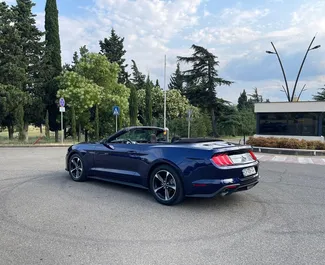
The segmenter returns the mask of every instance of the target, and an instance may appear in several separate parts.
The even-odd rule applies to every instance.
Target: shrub
[[[253,146],[262,147],[278,148],[299,149],[320,150],[325,150],[325,143],[321,141],[312,141],[300,140],[292,138],[279,138],[271,137],[265,138],[267,137],[250,137],[246,144],[248,144]]]

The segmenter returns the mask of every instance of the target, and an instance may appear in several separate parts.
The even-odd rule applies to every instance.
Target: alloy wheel
[[[176,193],[177,188],[176,185],[176,181],[174,177],[169,171],[165,170],[159,170],[155,175],[153,179],[153,190],[157,197],[158,197],[162,200],[167,202],[173,199]]]
[[[74,156],[70,161],[70,173],[73,178],[74,179],[78,180],[82,175],[83,171],[83,165],[81,160],[78,156]]]

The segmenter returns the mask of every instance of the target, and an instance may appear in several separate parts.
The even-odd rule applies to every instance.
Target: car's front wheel
[[[78,182],[85,181],[87,177],[87,175],[84,162],[82,157],[78,154],[73,154],[69,159],[69,166],[68,168],[70,176],[73,180]]]
[[[167,165],[161,165],[153,170],[150,176],[150,191],[156,200],[160,203],[166,205],[174,205],[180,203],[184,198],[184,190],[183,185],[178,173],[171,167]]]

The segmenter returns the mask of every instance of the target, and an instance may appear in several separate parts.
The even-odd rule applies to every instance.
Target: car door
[[[141,179],[140,172],[141,164],[143,163],[142,158],[143,155],[142,150],[143,149],[141,144],[132,144],[110,143],[109,147],[104,145],[100,146],[96,151],[94,160],[95,170],[100,176],[105,178],[117,181],[128,182],[135,184],[141,184]]]

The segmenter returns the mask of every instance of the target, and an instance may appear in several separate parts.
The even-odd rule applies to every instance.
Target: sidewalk
[[[278,155],[259,153],[255,153],[256,157],[262,162],[278,162],[283,163],[302,164],[307,164],[324,165],[325,167],[325,156],[321,157],[309,156],[304,156],[284,155]]]

